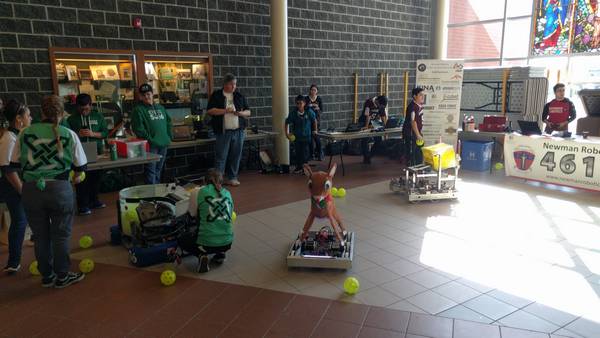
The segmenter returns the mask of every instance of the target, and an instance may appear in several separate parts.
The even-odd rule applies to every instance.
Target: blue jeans
[[[27,224],[27,219],[20,195],[9,182],[5,181],[0,186],[0,200],[4,201],[7,205],[10,215],[11,222],[8,235],[9,249],[8,262],[7,266],[15,267],[20,264],[21,258],[22,246]]]
[[[38,262],[38,269],[43,277],[48,278],[56,274],[60,279],[66,276],[70,268],[70,242],[75,202],[73,189],[70,183],[64,179],[56,181],[46,181],[46,188],[42,192],[37,188],[35,182],[25,183],[23,187],[23,202],[34,237],[34,243],[35,255]]]
[[[159,161],[147,164],[144,166],[145,182],[147,184],[159,184],[161,179],[161,174],[166,158],[167,151],[167,147],[150,146],[150,152],[156,154],[161,155],[161,159]]]
[[[216,157],[216,169],[220,171],[224,176],[225,178],[230,180],[237,179],[239,170],[239,165],[241,160],[245,135],[245,131],[241,128],[236,130],[226,130],[224,133],[216,135],[216,143],[215,147]]]

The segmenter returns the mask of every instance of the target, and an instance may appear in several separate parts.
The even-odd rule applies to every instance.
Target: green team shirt
[[[66,122],[66,126],[78,134],[81,129],[90,129],[94,132],[98,132],[102,135],[100,138],[86,137],[80,137],[81,142],[91,142],[95,141],[100,145],[102,144],[102,140],[108,136],[108,128],[104,116],[99,112],[93,109],[88,116],[84,116],[79,113],[75,113],[71,115],[66,119],[61,120]]]
[[[71,170],[74,165],[75,168],[86,166],[87,160],[79,139],[75,133],[63,126],[58,126],[58,134],[63,147],[63,151],[59,152],[52,124],[43,122],[34,124],[22,131],[19,136],[12,155],[11,162],[21,165],[23,178],[25,182],[32,182],[41,178],[46,179],[52,179]]]
[[[151,145],[161,147],[167,146],[171,143],[172,135],[172,126],[171,119],[163,106],[158,104],[149,105],[139,104],[133,109],[131,122],[133,131],[137,137],[147,140]]]
[[[200,189],[197,196],[198,214],[198,220],[199,224],[198,233],[197,244],[203,246],[215,247],[228,245],[233,242],[233,231],[232,222],[233,202],[230,192],[224,188],[220,192],[221,198],[213,185],[209,184]]]

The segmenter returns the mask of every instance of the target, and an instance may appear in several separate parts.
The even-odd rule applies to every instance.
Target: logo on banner
[[[427,68],[425,64],[421,63],[422,64],[419,64],[417,68],[420,72],[424,72]]]
[[[513,155],[515,163],[517,169],[523,171],[528,171],[531,167],[534,161],[535,157],[535,153],[529,148],[522,148],[514,151]]]

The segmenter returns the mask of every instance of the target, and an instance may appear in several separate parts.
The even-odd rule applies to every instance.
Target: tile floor
[[[196,262],[188,258],[176,271],[185,285],[176,287],[208,285],[239,291],[239,295],[226,292],[220,295],[253,302],[257,294],[269,294],[278,299],[274,304],[239,308],[240,313],[233,314],[218,305],[209,319],[199,314],[184,323],[166,307],[155,314],[158,321],[147,320],[150,330],[137,332],[128,322],[123,328],[100,325],[105,330],[143,336],[150,332],[158,333],[162,323],[168,319],[189,327],[189,331],[170,331],[163,334],[184,336],[200,326],[208,337],[220,333],[224,336],[242,335],[241,328],[256,322],[268,336],[293,336],[289,327],[301,328],[297,336],[325,336],[334,331],[338,336],[391,337],[395,336],[418,337],[469,337],[470,332],[487,332],[476,337],[547,337],[551,336],[600,337],[600,205],[598,194],[530,183],[489,174],[478,175],[465,173],[460,186],[461,194],[458,202],[407,204],[403,198],[388,191],[387,181],[349,188],[347,198],[335,200],[346,225],[357,234],[354,265],[350,271],[287,269],[284,259],[290,244],[304,222],[308,206],[305,199],[239,214],[235,229],[236,239],[226,264],[205,275],[190,272]],[[152,273],[154,282],[142,281],[151,290],[161,293],[156,303],[165,302],[170,291],[155,286],[156,272],[164,270],[165,264],[145,270],[120,268],[127,265],[127,252],[120,247],[100,246],[89,250],[74,252],[73,258],[93,257],[105,269],[125,274],[129,280],[137,280]],[[318,297],[327,304],[321,313],[329,313],[331,307],[362,309],[337,317],[300,314],[311,317],[298,321],[285,312],[295,299],[317,301],[310,296]],[[405,329],[371,326],[362,318],[380,307],[409,318]],[[361,282],[361,291],[355,296],[344,295],[342,288],[343,280],[348,276],[356,276]],[[75,311],[75,317],[61,316],[60,325],[79,323],[85,316]],[[99,305],[98,314],[106,310],[99,298],[88,304],[90,310]],[[225,313],[238,319],[226,323],[217,315]],[[110,297],[124,296],[118,291]],[[130,307],[118,311],[122,316]],[[90,280],[103,271],[95,271]],[[53,321],[41,315],[40,320]],[[102,319],[115,318],[115,314]]]

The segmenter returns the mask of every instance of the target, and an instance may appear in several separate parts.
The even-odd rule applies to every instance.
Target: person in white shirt
[[[215,153],[216,151],[216,167],[225,177],[224,184],[232,186],[240,186],[238,178],[239,166],[242,154],[247,120],[250,116],[251,112],[245,97],[236,89],[237,85],[237,80],[235,76],[231,74],[225,74],[223,82],[223,88],[213,92],[209,100],[207,108],[207,112],[212,117],[211,122],[216,138]]]

